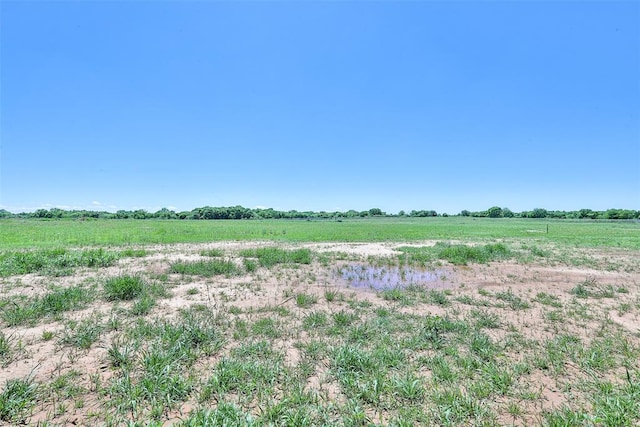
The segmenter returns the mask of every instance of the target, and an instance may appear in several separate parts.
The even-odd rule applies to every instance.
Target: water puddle
[[[427,270],[408,267],[396,267],[392,266],[380,267],[356,264],[343,267],[337,271],[337,275],[351,286],[359,288],[366,288],[376,290],[383,290],[399,288],[405,288],[411,286],[423,286],[431,289],[451,287],[451,283],[445,283],[445,280],[449,280],[451,272],[443,270]]]

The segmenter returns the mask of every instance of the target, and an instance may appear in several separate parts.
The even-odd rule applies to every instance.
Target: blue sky
[[[169,1],[55,2],[1,1],[0,8],[1,29],[0,124],[0,207],[17,212],[52,206],[106,210],[168,207],[182,211],[205,205],[265,206],[285,210],[361,210],[378,207],[388,212],[426,208],[451,213],[499,205],[517,211],[539,207],[564,210],[622,208],[640,209],[640,2],[633,2],[173,2]]]

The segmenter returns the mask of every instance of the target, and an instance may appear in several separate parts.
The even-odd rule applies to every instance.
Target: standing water
[[[398,288],[405,288],[411,286],[422,286],[430,288],[439,288],[448,287],[451,285],[445,285],[444,280],[449,272],[442,270],[426,270],[407,267],[378,267],[358,264],[346,266],[338,270],[339,277],[345,280],[352,286],[360,288],[368,288],[376,290],[382,290]]]

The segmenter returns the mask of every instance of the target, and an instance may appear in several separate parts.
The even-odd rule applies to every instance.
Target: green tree
[[[491,218],[498,218],[503,216],[502,208],[501,208],[497,206],[493,206],[487,210],[487,216]]]

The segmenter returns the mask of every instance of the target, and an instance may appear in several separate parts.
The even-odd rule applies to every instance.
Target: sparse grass
[[[148,254],[147,250],[143,249],[139,249],[129,248],[123,250],[119,252],[119,256],[125,258],[125,257],[136,258],[141,258],[147,256]]]
[[[579,298],[614,298],[617,290],[611,285],[602,285],[593,277],[588,277],[582,282],[579,283],[569,292]]]
[[[19,342],[17,346],[15,337],[12,334],[8,335],[4,332],[0,330],[0,366],[5,367],[14,360],[16,354],[18,350]]]
[[[299,293],[295,295],[296,306],[303,308],[307,308],[317,303],[318,299],[315,295],[307,294],[303,293]]]
[[[240,256],[247,258],[257,258],[260,266],[269,268],[277,264],[311,264],[311,251],[308,249],[302,249],[288,250],[276,247],[263,247],[265,248],[249,249],[240,252]]]
[[[237,265],[233,261],[217,259],[215,259],[205,261],[185,262],[176,262],[171,265],[170,270],[173,273],[188,275],[196,275],[206,277],[218,276],[219,275],[232,276],[240,274],[241,272]]]
[[[66,311],[77,310],[86,307],[88,303],[94,299],[95,294],[95,290],[81,285],[65,288],[55,288],[51,291],[39,297],[36,297],[25,302],[21,301],[5,300],[0,303],[4,307],[1,313],[2,318],[10,327],[27,323],[34,324],[40,319],[46,316],[58,316]]]
[[[215,248],[211,248],[213,249],[209,249],[201,250],[200,253],[201,256],[210,257],[223,257],[225,254],[223,250],[221,249]]]
[[[69,321],[67,322],[60,338],[59,343],[63,345],[67,345],[84,350],[88,350],[99,338],[104,329],[104,327],[101,322],[100,316],[92,316],[79,321]]]
[[[562,304],[560,300],[557,296],[549,294],[542,292],[538,292],[534,300],[535,301],[541,304],[556,308],[561,308]]]
[[[466,265],[470,263],[485,263],[510,257],[512,254],[505,244],[501,243],[496,243],[474,246],[458,244],[454,245],[442,242],[438,242],[435,246],[411,247],[412,246],[398,248],[404,255],[404,261],[411,265],[425,266],[430,265],[437,260],[445,260],[455,265]]]
[[[509,289],[508,291],[504,292],[498,292],[494,295],[496,299],[503,301],[513,310],[521,310],[530,308],[530,304],[522,299],[522,298],[516,295]]]

